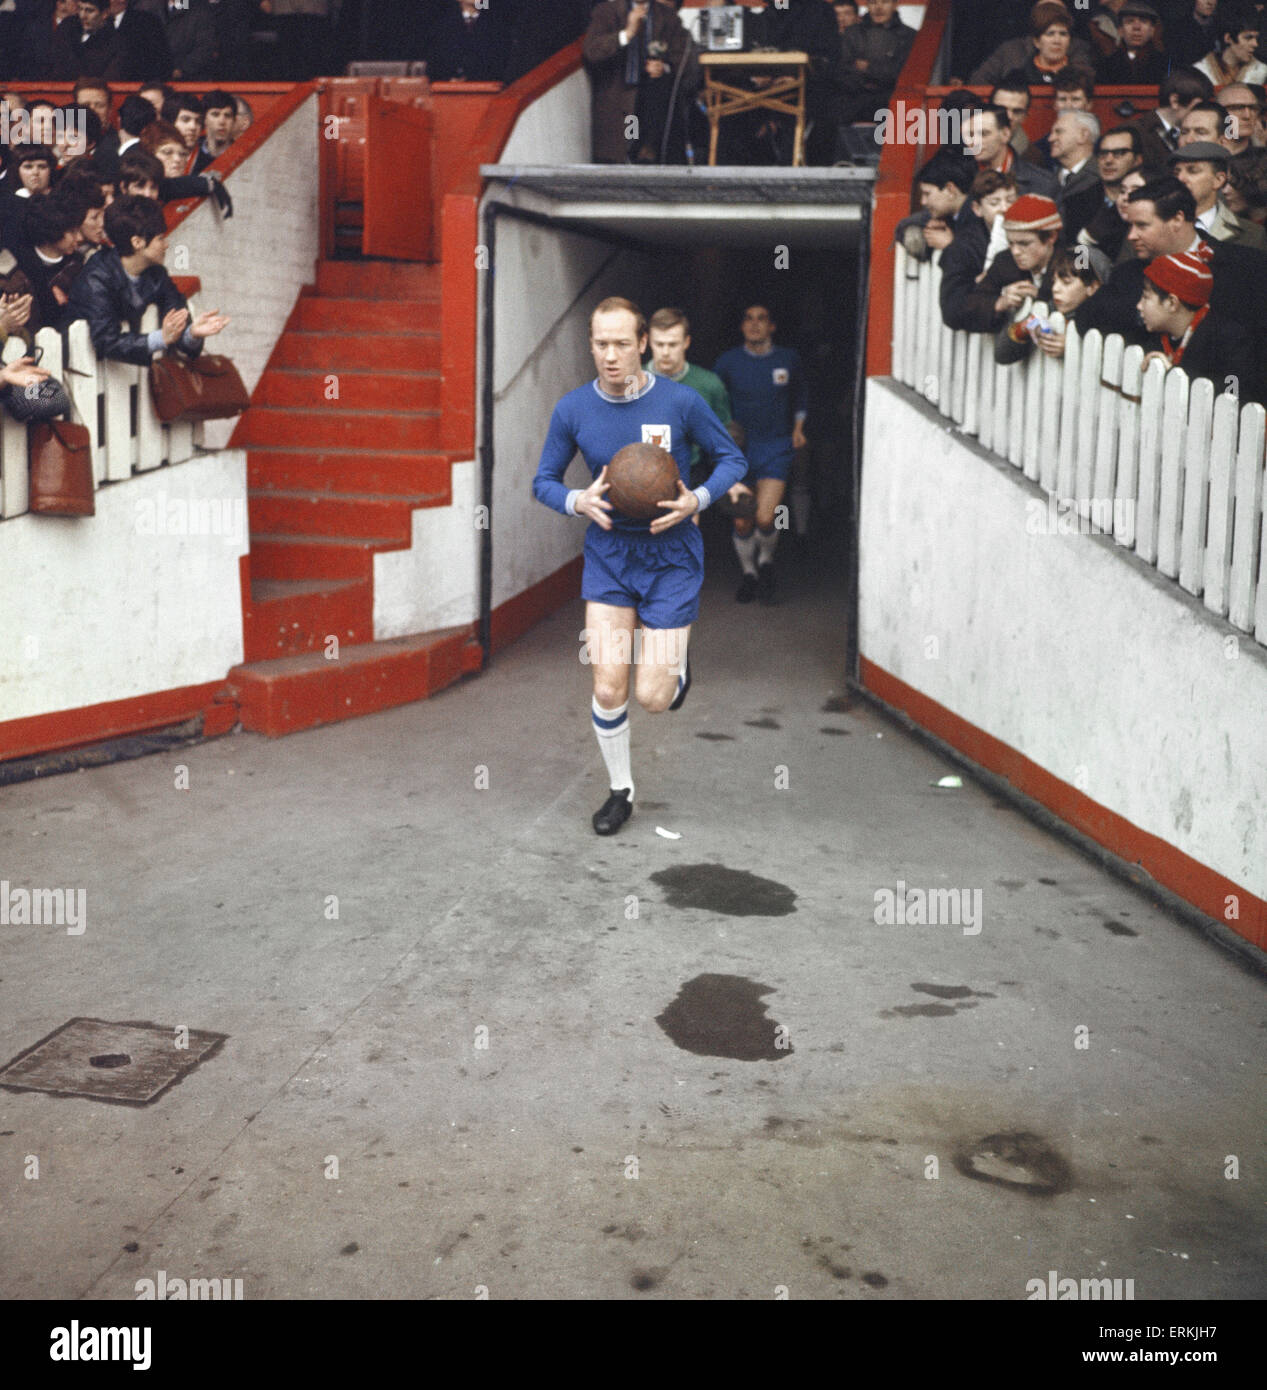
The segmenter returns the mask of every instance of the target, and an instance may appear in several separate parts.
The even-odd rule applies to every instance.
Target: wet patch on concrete
[[[851,736],[853,731],[835,726],[824,726],[819,729],[820,734],[842,736]]]
[[[667,905],[680,908],[697,909],[730,916],[783,916],[795,912],[796,892],[779,882],[718,864],[702,863],[672,866],[651,875],[652,881],[665,890]]]
[[[940,999],[963,999],[972,997],[985,998],[996,998],[994,994],[986,992],[976,991],[965,985],[951,986],[917,982],[912,982],[911,986],[912,990],[930,995]]]
[[[881,1273],[873,1271],[863,1273],[861,1277],[863,1282],[874,1288],[883,1288],[888,1286],[889,1280]]]
[[[883,1018],[904,1017],[946,1017],[954,1015],[957,1011],[955,1007],[942,1004],[899,1005],[891,1009],[879,1011],[879,1017]]]
[[[744,721],[745,726],[760,729],[779,730],[782,726],[771,718],[766,717],[756,720],[748,720]]]
[[[634,1272],[629,1281],[631,1287],[636,1291],[643,1292],[655,1289],[660,1283],[663,1276],[657,1272],[644,1270]]]
[[[697,738],[709,741],[735,741],[734,736],[714,732],[702,731],[695,734]]]
[[[782,1060],[794,1052],[778,1022],[768,1016],[761,996],[775,992],[771,987],[737,975],[704,974],[684,983],[675,998],[655,1020],[677,1048],[699,1055],[723,1057],[746,1061]]]
[[[1016,891],[1024,887],[1026,881],[1022,880],[1002,879],[996,879],[995,883],[1010,891]]]
[[[820,711],[824,713],[845,713],[850,711],[856,706],[853,696],[845,695],[843,696],[833,696],[827,699]]]
[[[992,1134],[959,1146],[954,1158],[955,1167],[964,1176],[1037,1196],[1054,1195],[1068,1190],[1073,1184],[1072,1173],[1067,1161],[1039,1136],[1026,1130]]]
[[[1116,936],[1133,937],[1139,937],[1138,931],[1116,920],[1105,918],[1101,921],[1105,929]]]
[[[915,991],[929,995],[940,1000],[954,1000],[954,1004],[916,1004],[896,1006],[879,1012],[880,1018],[908,1017],[947,1017],[959,1011],[978,1007],[976,998],[996,998],[992,993],[976,991],[965,985],[950,986],[923,982],[913,982],[910,987]]]
[[[1048,877],[1040,877],[1038,880],[1039,883],[1046,886],[1058,886],[1059,881]]]

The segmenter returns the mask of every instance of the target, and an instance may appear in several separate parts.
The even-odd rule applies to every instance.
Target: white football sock
[[[756,532],[758,556],[758,565],[764,565],[771,564],[778,541],[778,530],[773,530],[768,534],[761,532]]]
[[[744,573],[755,577],[757,570],[756,554],[757,548],[757,537],[755,531],[745,537],[735,533],[733,537],[733,543]]]
[[[631,804],[635,793],[631,774],[631,751],[627,701],[615,709],[607,709],[600,705],[595,696],[592,701],[592,718],[600,749],[609,774],[609,783],[613,791],[629,788]]]

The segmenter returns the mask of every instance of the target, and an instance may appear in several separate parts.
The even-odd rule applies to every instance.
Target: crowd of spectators
[[[31,388],[48,374],[27,360],[40,329],[65,330],[73,321],[86,318],[97,355],[137,363],[171,347],[196,356],[204,338],[220,331],[227,321],[214,312],[194,317],[164,267],[167,237],[163,203],[176,199],[211,196],[225,218],[232,215],[232,203],[213,163],[252,122],[248,104],[221,88],[198,96],[153,83],[118,100],[105,78],[80,77],[67,104],[25,99],[12,90],[0,90],[0,130],[7,134],[0,180],[0,350],[16,337],[23,345],[23,359],[4,377],[0,401],[23,419],[62,413],[70,404],[64,392],[17,392],[18,379]],[[147,337],[120,325],[136,325],[151,303],[159,307],[162,326]]]
[[[1094,328],[1142,346],[1148,355],[1249,401],[1267,402],[1267,93],[1261,83],[1267,69],[1257,62],[1258,13],[1238,0],[1215,7],[1200,0],[1163,20],[1151,4],[1122,0],[1091,12],[1086,42],[1097,51],[1095,71],[1074,65],[1074,14],[1056,0],[1042,0],[1031,9],[1029,49],[1009,38],[971,73],[991,86],[988,97],[958,89],[944,100],[950,110],[961,112],[960,140],[938,151],[916,174],[920,211],[900,224],[897,237],[916,258],[940,257],[942,318],[950,328],[994,334],[995,361],[1011,364],[1036,350],[1059,358],[1066,335],[1035,307],[1046,304],[1082,333]],[[1155,108],[1137,114],[1144,102],[1114,103],[1104,124],[1092,109],[1099,85],[1154,85],[1122,73],[1157,72]],[[1025,131],[1032,85],[1051,85],[1056,117],[1046,141],[1031,141]],[[1175,62],[1167,46],[1170,35],[1183,40],[1186,63]],[[1000,70],[1027,52],[1027,64]]]

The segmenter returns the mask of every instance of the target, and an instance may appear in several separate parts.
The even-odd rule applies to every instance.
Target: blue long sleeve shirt
[[[714,469],[702,486],[695,489],[702,511],[711,501],[743,478],[749,465],[714,412],[694,388],[646,372],[647,384],[636,396],[611,397],[593,380],[561,397],[554,410],[532,488],[535,498],[558,512],[575,516],[575,501],[580,489],[568,489],[561,480],[578,450],[595,479],[621,447],[638,442],[658,443],[673,455],[684,483],[688,482],[692,443],[697,444]],[[649,534],[650,521],[628,518],[614,511],[610,515],[615,531]]]
[[[729,390],[734,415],[750,437],[765,440],[790,437],[795,421],[803,421],[808,411],[808,387],[800,356],[794,349],[774,345],[767,353],[757,354],[742,346],[728,350],[719,357],[713,369]]]

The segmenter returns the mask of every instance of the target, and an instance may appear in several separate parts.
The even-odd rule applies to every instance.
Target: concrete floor
[[[934,789],[951,767],[864,707],[823,712],[842,688],[843,595],[787,554],[780,606],[737,608],[726,557],[713,566],[695,639],[696,685],[680,714],[632,717],[639,809],[618,837],[598,840],[588,823],[606,788],[589,723],[579,602],[537,627],[479,677],[424,703],[274,742],[250,734],[0,791],[0,874],[16,886],[77,886],[88,893],[84,935],[31,926],[0,928],[0,1063],[77,1015],[228,1033],[223,1049],[147,1109],[0,1090],[0,1294],[7,1298],[133,1298],[139,1278],[242,1278],[245,1298],[667,1297],[1024,1299],[1030,1278],[1133,1278],[1135,1298],[1260,1298],[1267,1294],[1263,982],[1131,889],[978,788]],[[760,1027],[790,1043],[769,1061],[702,1055],[677,1047],[655,1019],[699,975],[738,976],[767,988]],[[983,928],[875,924],[875,893],[906,886],[982,889]],[[755,889],[728,893],[717,865],[784,884],[783,915],[739,915],[763,904]],[[653,874],[690,864],[713,905],[679,907]],[[39,1156],[39,1180],[22,1178],[25,1155]],[[973,1180],[961,1168],[1038,1185]]]

